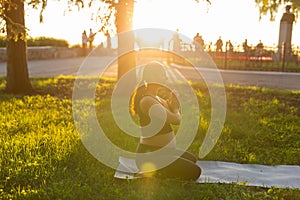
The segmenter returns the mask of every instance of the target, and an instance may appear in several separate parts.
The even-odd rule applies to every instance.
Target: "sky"
[[[134,28],[161,28],[175,31],[177,28],[181,34],[183,34],[191,39],[198,31],[206,43],[214,42],[220,37],[225,41],[230,40],[235,45],[240,45],[247,37],[249,45],[256,45],[261,40],[265,45],[270,46],[277,45],[279,32],[280,19],[285,10],[284,7],[280,8],[275,20],[270,23],[268,15],[259,20],[259,12],[258,8],[253,0],[211,0],[212,4],[210,5],[205,2],[196,3],[194,0],[137,0],[135,5],[134,22]],[[44,13],[44,23],[39,23],[38,11],[31,8],[26,8],[26,26],[30,29],[29,33],[31,37],[44,36],[66,39],[72,45],[81,43],[81,34],[84,29],[89,33],[89,29],[98,30],[99,24],[92,15],[92,11],[86,8],[79,11],[75,8],[71,12],[67,11],[67,6],[65,2],[49,0],[48,5]],[[296,46],[300,46],[300,22],[293,24],[293,30],[292,43]],[[97,34],[94,43],[97,44],[105,40],[102,34]]]

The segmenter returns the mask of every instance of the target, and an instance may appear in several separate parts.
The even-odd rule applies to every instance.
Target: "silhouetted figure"
[[[112,53],[111,41],[111,37],[109,31],[107,30],[104,34],[105,37],[106,35],[106,50],[105,51],[107,55],[111,55]]]
[[[193,42],[195,46],[195,51],[199,51],[203,49],[204,45],[204,41],[201,35],[200,36],[198,32],[194,37],[193,40]]]
[[[231,54],[233,51],[233,46],[230,40],[228,40],[226,44],[227,51],[228,50]]]
[[[173,41],[173,51],[177,53],[179,53],[181,50],[181,41],[182,41],[179,36],[178,32],[179,30],[177,29],[173,36],[171,40],[172,43]]]
[[[249,51],[250,46],[249,48],[248,43],[248,42],[246,38],[243,44],[243,49],[245,54],[247,54]]]
[[[86,56],[86,52],[88,39],[85,29],[82,34],[82,42],[83,56]]]
[[[208,52],[212,52],[212,45],[213,45],[211,41],[208,46],[208,50],[207,48]]]
[[[259,42],[256,46],[256,55],[258,56],[262,56],[263,51],[264,47],[264,46],[261,40],[259,40]]]
[[[107,42],[107,47],[105,48],[110,49],[111,49],[111,37],[109,32],[107,30],[105,34]]]
[[[243,47],[244,53],[245,59],[246,57],[245,63],[246,61],[246,66],[248,66],[248,62],[250,54],[250,45],[249,47],[248,42],[246,38],[242,45]]]
[[[222,48],[223,46],[223,42],[221,38],[221,37],[220,35],[218,41],[217,39],[215,46],[216,44],[216,52],[223,52]]]
[[[90,28],[89,38],[88,39],[89,45],[89,49],[92,50],[93,48],[93,43],[96,33],[93,33],[92,29]]]
[[[173,36],[171,40],[170,40],[168,44],[170,50],[171,48],[175,54],[172,54],[173,55],[169,58],[168,59],[172,58],[172,61],[175,63],[180,63],[181,61],[180,56],[179,58],[176,54],[180,54],[181,50],[182,50],[181,47],[181,43],[182,41],[179,36],[178,31],[180,30],[176,29],[176,31]],[[172,45],[172,49],[171,47]]]

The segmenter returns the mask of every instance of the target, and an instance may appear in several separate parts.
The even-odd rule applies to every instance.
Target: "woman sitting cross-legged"
[[[143,71],[142,84],[139,84],[132,98],[132,107],[133,113],[138,115],[139,120],[142,132],[137,149],[136,163],[141,172],[146,175],[153,174],[156,176],[171,178],[177,178],[189,180],[194,180],[198,179],[201,173],[200,167],[196,164],[197,158],[192,154],[183,150],[176,148],[176,140],[174,131],[171,125],[179,125],[181,118],[179,103],[175,93],[171,90],[164,86],[164,84],[167,79],[166,73],[162,64],[158,62],[150,62],[144,67]],[[158,94],[163,90],[170,94],[170,99],[163,98]],[[162,162],[168,162],[161,167],[160,168]],[[161,151],[157,154],[152,154],[158,151]]]

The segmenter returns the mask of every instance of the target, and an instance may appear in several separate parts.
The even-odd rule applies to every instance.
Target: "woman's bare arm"
[[[149,111],[152,106],[157,105],[166,113],[166,119],[163,119],[161,113],[154,113],[154,115],[158,118],[162,118],[162,120],[166,120],[168,122],[172,124],[177,125],[180,123],[181,118],[180,113],[178,108],[171,111],[167,108],[167,102],[162,102],[162,101],[150,96],[144,96],[140,101],[140,105],[141,109],[144,114],[149,114]],[[155,115],[156,114],[158,115]]]

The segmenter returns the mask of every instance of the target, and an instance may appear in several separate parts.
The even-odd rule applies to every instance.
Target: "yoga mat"
[[[281,165],[271,166],[256,164],[242,164],[230,162],[212,161],[197,161],[197,165],[201,168],[202,172],[200,176],[197,181],[199,183],[235,183],[244,185],[249,186],[257,186],[269,188],[273,186],[280,188],[296,188],[300,189],[300,166],[296,165]],[[119,159],[119,165],[115,173],[114,177],[121,179],[134,179],[143,177],[139,171],[137,167],[134,159],[121,157]]]

